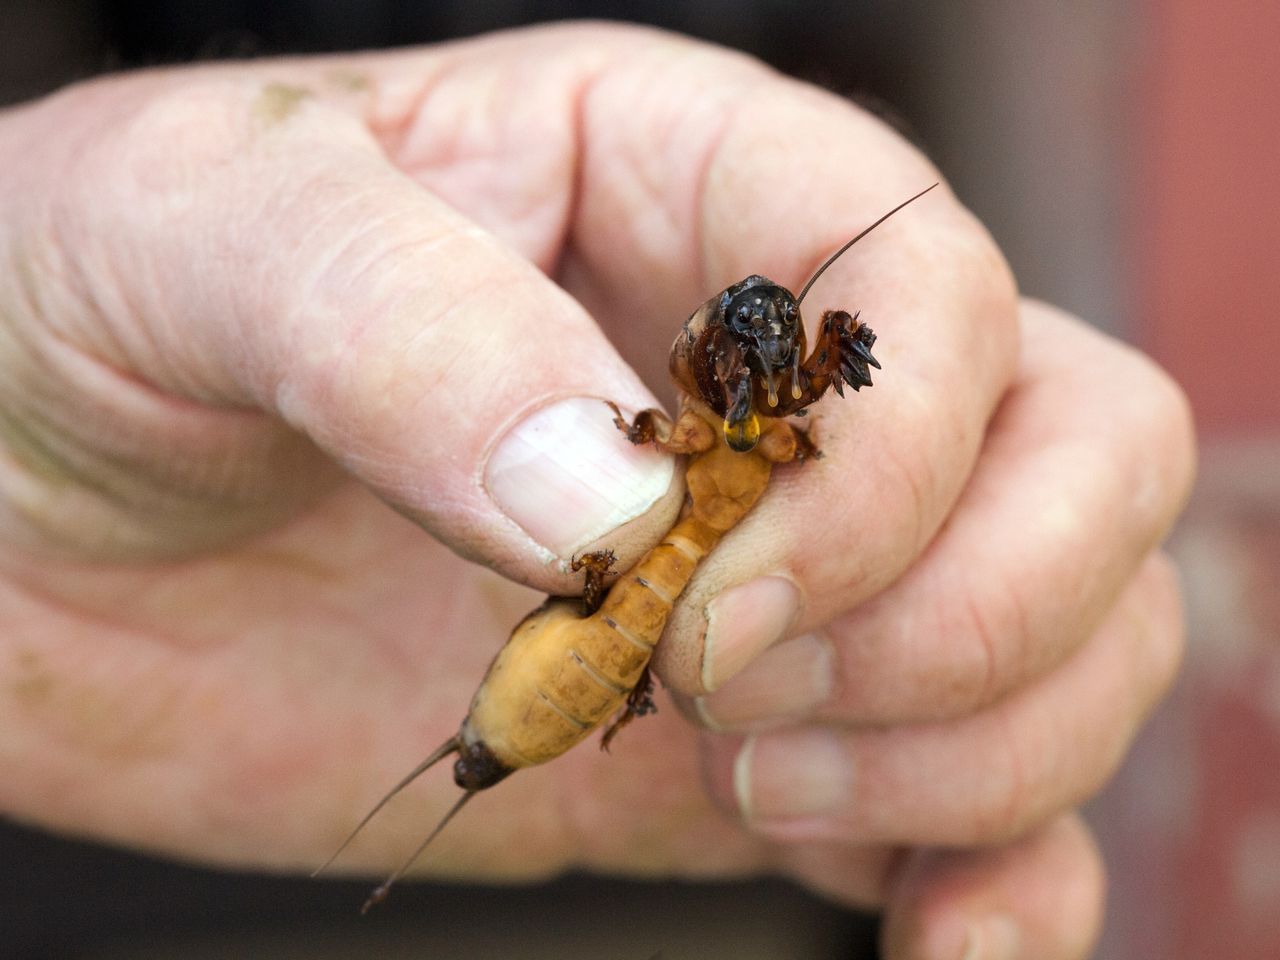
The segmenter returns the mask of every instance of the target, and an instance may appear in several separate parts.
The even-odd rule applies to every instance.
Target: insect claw
[[[863,386],[872,386],[872,381],[866,364],[859,359],[846,356],[842,361],[840,368],[840,373],[844,380],[857,391]]]
[[[881,365],[872,354],[870,348],[860,339],[855,339],[850,346],[851,351],[857,355],[863,362],[881,370]]]
[[[851,375],[845,375],[845,382],[856,392],[860,392],[861,388],[865,386],[871,386],[872,384],[869,377],[860,376],[855,372]]]

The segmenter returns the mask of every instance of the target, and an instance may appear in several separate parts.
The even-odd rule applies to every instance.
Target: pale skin
[[[214,863],[291,870],[312,869],[388,786],[456,728],[494,650],[542,593],[579,587],[567,559],[503,516],[486,489],[486,458],[515,422],[563,397],[611,398],[631,412],[670,399],[665,357],[680,323],[712,293],[754,272],[795,288],[842,241],[939,176],[918,152],[853,106],[726,52],[653,32],[593,25],[526,31],[389,54],[166,70],[99,80],[0,115],[0,381],[4,449],[0,462],[0,743],[0,809],[23,822]],[[475,879],[548,876],[571,865],[622,874],[721,877],[778,872],[843,903],[886,911],[886,957],[1085,957],[1101,923],[1102,865],[1075,808],[1102,786],[1175,673],[1183,638],[1175,577],[1158,547],[1190,488],[1194,457],[1189,415],[1179,389],[1141,355],[1044,305],[1022,301],[991,238],[942,188],[900,214],[827,273],[803,309],[857,308],[880,335],[876,387],[814,408],[823,460],[778,469],[762,502],[699,568],[658,651],[656,670],[682,706],[630,724],[607,757],[587,745],[482,794],[435,843],[421,873]],[[725,590],[767,576],[790,583],[800,605],[775,642],[709,655],[706,611]],[[439,770],[381,816],[338,867],[382,875],[457,795]],[[632,557],[657,540],[679,499],[679,486],[607,542]],[[835,773],[816,786],[785,763],[802,755]]]

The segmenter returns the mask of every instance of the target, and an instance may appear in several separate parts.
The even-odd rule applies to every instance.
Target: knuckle
[[[940,598],[926,628],[934,635],[952,638],[943,648],[945,656],[922,659],[912,664],[913,694],[909,703],[897,702],[890,708],[894,722],[921,720],[943,721],[971,715],[995,702],[1029,674],[1036,664],[1037,644],[1026,610],[1015,585],[981,584],[947,590],[945,597]]]
[[[991,703],[1007,690],[1022,674],[1019,664],[1027,659],[1027,653],[1033,642],[1016,591],[1011,588],[1003,592],[986,590],[966,592],[963,607],[963,622],[960,635],[965,639],[964,648],[971,652],[957,664],[957,695],[954,699],[954,710],[969,713]]]
[[[1006,727],[999,751],[989,761],[987,767],[986,789],[976,800],[971,810],[971,820],[964,826],[961,841],[978,846],[1001,845],[1020,837],[1044,817],[1037,801],[1036,783],[1031,767],[1032,759],[1018,733]]]
[[[449,301],[431,314],[421,314],[418,331],[410,331],[397,311],[388,309],[382,316],[354,326],[336,338],[324,325],[301,324],[288,338],[293,347],[275,368],[272,403],[292,422],[307,425],[309,430],[334,430],[334,436],[316,436],[324,445],[347,449],[372,443],[377,446],[411,427],[425,396],[422,385],[403,375],[405,369],[413,369],[417,353],[434,368],[451,369],[467,354],[462,333],[449,324],[452,317],[464,316],[474,307],[472,294]],[[400,272],[391,251],[365,259],[361,278],[350,278],[350,257],[340,248],[325,267],[342,282],[379,287],[379,274]],[[372,448],[364,454],[375,456]]]

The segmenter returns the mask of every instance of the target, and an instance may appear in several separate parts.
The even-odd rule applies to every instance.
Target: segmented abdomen
[[[460,734],[465,744],[483,743],[507,768],[516,769],[549,761],[567,751],[618,710],[639,680],[661,636],[674,603],[687,585],[698,563],[751,507],[766,486],[771,465],[759,455],[734,453],[722,444],[691,462],[686,478],[691,500],[682,518],[665,538],[613,584],[597,612],[583,618],[576,600],[553,599],[520,623],[490,669],[474,698]],[[732,458],[737,469],[726,471],[721,458]]]
[[[647,665],[674,603],[706,551],[678,532],[680,526],[613,585],[600,609],[584,619],[576,600],[551,600],[521,623],[495,661],[473,701],[461,734],[466,742],[483,741],[503,763],[514,769],[546,762],[569,750],[620,708]]]

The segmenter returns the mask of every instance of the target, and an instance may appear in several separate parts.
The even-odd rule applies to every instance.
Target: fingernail
[[[614,425],[608,407],[599,399],[579,397],[562,400],[540,409],[512,428],[493,450],[485,470],[485,486],[497,506],[536,541],[556,555],[567,560],[581,548],[649,510],[669,488],[674,475],[674,458],[649,445],[639,446],[630,443]]]
[[[829,700],[834,690],[834,651],[826,639],[813,633],[780,643],[763,653],[714,693],[695,699],[695,706],[706,725],[715,730],[729,730],[802,719]]]
[[[734,792],[743,820],[754,826],[785,826],[786,822],[825,816],[847,808],[852,802],[855,777],[852,761],[834,733],[824,728],[753,736],[744,743],[735,760],[733,775]]]
[[[961,960],[1015,960],[1019,955],[1021,939],[1020,931],[1012,918],[1003,914],[998,914],[970,924],[968,928],[965,949]]]
[[[780,576],[765,576],[724,591],[706,605],[707,628],[704,639],[702,682],[705,690],[714,691],[736,674],[762,652],[782,639],[799,614],[801,599],[798,589],[790,580]]]

